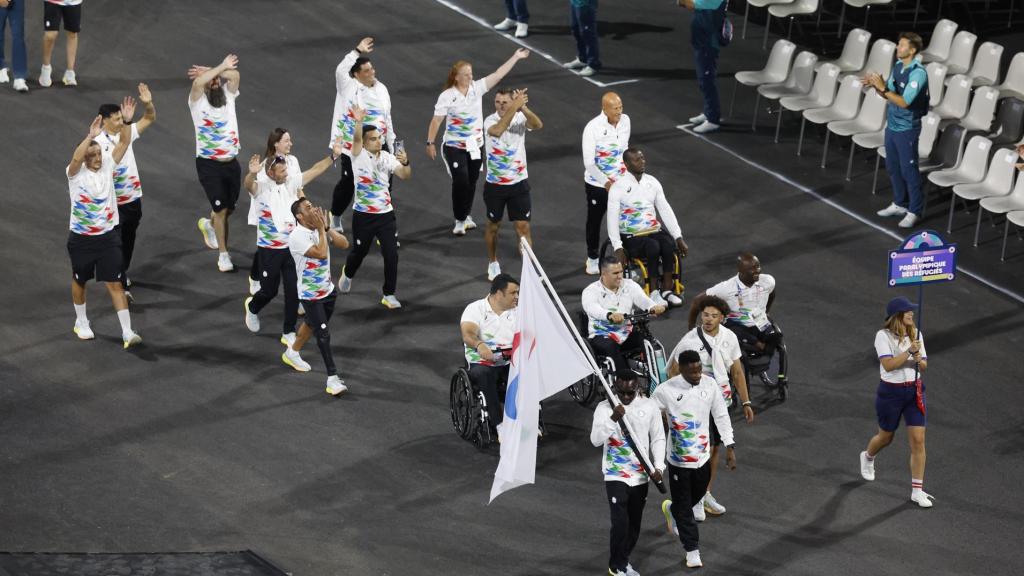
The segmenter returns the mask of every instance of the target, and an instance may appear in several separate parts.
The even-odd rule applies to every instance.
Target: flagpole
[[[563,320],[568,326],[577,344],[581,348],[593,371],[600,381],[613,408],[621,404],[601,370],[589,347],[583,339],[569,315],[543,268],[533,252],[529,243],[524,237],[520,237],[520,246],[523,254],[527,256],[539,275],[543,284],[549,292],[549,296],[555,302]],[[636,436],[627,418],[622,418],[619,423],[626,428],[627,437],[645,469],[649,472],[655,469],[647,455],[640,451],[631,440]],[[664,482],[655,482],[657,487],[661,493],[665,493]]]

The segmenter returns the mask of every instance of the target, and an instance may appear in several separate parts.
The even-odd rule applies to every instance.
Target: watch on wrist
[[[435,144],[435,143],[431,141],[427,141],[426,144],[428,146],[434,146]]]

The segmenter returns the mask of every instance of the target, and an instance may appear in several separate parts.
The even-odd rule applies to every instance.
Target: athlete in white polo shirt
[[[96,140],[107,153],[119,143],[122,126],[131,124],[131,140],[121,162],[116,166],[113,177],[119,216],[118,230],[122,240],[123,266],[121,281],[129,304],[133,299],[129,290],[130,284],[128,272],[134,251],[137,232],[142,216],[142,187],[133,149],[134,142],[155,122],[156,112],[148,85],[139,83],[138,87],[139,99],[145,107],[145,115],[137,122],[132,122],[136,104],[134,99],[129,96],[124,98],[121,105],[105,104],[100,106],[99,113],[103,120],[101,135]]]
[[[501,382],[507,381],[509,369],[508,358],[505,354],[495,354],[496,350],[511,349],[517,326],[517,309],[519,293],[519,282],[510,275],[503,273],[493,279],[487,296],[471,303],[465,308],[460,320],[460,328],[469,375],[475,387],[483,393],[486,400],[490,425],[494,428],[501,422],[503,412],[501,407],[505,397],[499,395]]]
[[[607,207],[608,191],[617,180],[626,174],[626,168],[622,160],[622,154],[628,147],[631,129],[630,117],[623,113],[623,105],[620,97],[615,92],[606,92],[602,98],[602,112],[590,121],[583,130],[582,141],[582,154],[585,171],[584,176],[587,205],[586,235],[587,257],[585,268],[587,274],[596,275],[600,273],[598,260],[600,247],[600,232]]]
[[[529,100],[526,89],[518,90],[503,88],[498,90],[495,99],[495,112],[484,120],[486,136],[486,176],[483,195],[488,218],[485,234],[489,260],[488,269],[488,280],[493,280],[501,271],[497,258],[497,234],[507,205],[509,219],[513,224],[519,237],[524,237],[532,244],[529,223],[531,208],[530,188],[528,177],[525,139],[527,131],[540,130],[543,126],[542,120],[527,106]]]
[[[72,265],[72,298],[76,314],[74,331],[80,339],[89,340],[95,337],[86,313],[86,282],[95,277],[96,281],[105,282],[122,328],[123,345],[125,349],[141,342],[139,335],[132,331],[128,306],[120,280],[122,273],[121,237],[115,228],[119,222],[113,176],[117,164],[121,162],[131,141],[131,127],[126,125],[122,127],[118,142],[111,151],[105,152],[100,144],[95,141],[101,134],[102,117],[97,115],[91,124],[87,136],[76,148],[66,170],[70,200],[70,230],[67,246]]]

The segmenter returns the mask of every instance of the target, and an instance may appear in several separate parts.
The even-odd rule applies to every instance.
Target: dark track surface
[[[608,517],[599,468],[600,450],[589,446],[590,413],[561,393],[544,408],[550,433],[540,444],[536,486],[520,488],[485,506],[498,455],[479,452],[452,433],[447,408],[448,378],[462,361],[457,324],[464,305],[486,293],[486,257],[480,232],[452,239],[447,175],[419,146],[450,62],[467,56],[482,77],[512,53],[514,43],[433,1],[369,2],[86,2],[77,89],[31,87],[28,97],[0,90],[0,118],[9,141],[0,159],[7,200],[3,216],[7,280],[0,285],[5,352],[0,362],[0,551],[124,552],[252,549],[293,574],[605,574]],[[641,78],[618,88],[651,172],[663,182],[691,246],[685,277],[691,296],[732,274],[735,253],[751,248],[779,283],[776,315],[785,328],[792,357],[790,401],[772,405],[755,385],[756,424],[738,423],[739,469],[721,474],[714,492],[730,511],[701,525],[704,574],[905,575],[1020,574],[1024,569],[1018,534],[1024,522],[1024,420],[1019,411],[1023,312],[1020,303],[967,278],[926,290],[924,327],[930,358],[927,490],[937,498],[934,509],[920,510],[908,503],[908,450],[903,432],[878,461],[878,481],[868,485],[858,476],[857,455],[875,429],[873,402],[878,370],[871,345],[888,298],[883,261],[896,241],[674,127],[700,108],[688,45],[688,17],[665,2],[603,2],[600,16],[607,81]],[[245,273],[219,274],[194,225],[208,207],[195,175],[185,72],[190,63],[215,64],[229,51],[240,55],[242,156],[259,152],[273,126],[290,128],[303,168],[320,158],[329,134],[336,62],[366,34],[378,38],[373,64],[393,95],[397,131],[410,148],[414,181],[395,186],[402,243],[397,312],[376,304],[384,267],[373,251],[333,320],[334,350],[352,393],[338,400],[323,393],[323,366],[312,345],[303,353],[315,371],[300,375],[279,362],[280,303],[269,305],[255,337],[242,324]],[[133,273],[133,321],[145,344],[129,353],[121,350],[115,317],[103,289],[90,285],[89,302],[96,342],[75,340],[65,244],[68,204],[63,169],[99,105],[132,92],[140,80],[152,87],[159,120],[135,146],[145,192],[145,211]],[[578,137],[587,120],[598,113],[602,90],[534,55],[514,69],[508,83],[526,86],[546,128],[528,136],[536,252],[571,310],[590,278],[582,275],[584,201]],[[633,564],[646,576],[680,573],[681,544],[666,536],[654,490]],[[573,57],[564,2],[534,2],[530,43],[564,61]],[[835,157],[832,169],[795,179],[866,214],[885,198],[867,200],[870,176],[837,191],[845,165]],[[731,71],[761,67],[758,27],[722,56],[723,96],[728,99]],[[722,133],[719,142],[742,141],[769,162],[789,162],[792,148],[773,152],[768,129],[755,136]],[[236,213],[231,244],[236,266],[248,267],[253,233]],[[685,315],[678,311],[653,326],[668,348],[685,332]],[[1017,257],[992,277],[1020,291],[1022,243],[1010,238]],[[39,8],[29,6],[30,69],[37,72]],[[458,2],[489,21],[501,19],[500,2]],[[500,251],[506,271],[520,272],[508,224]],[[314,199],[327,204],[336,171],[306,188]],[[979,247],[994,262],[975,266],[998,271],[997,245]],[[54,76],[63,71],[63,41],[58,46]],[[345,254],[334,251],[335,274]]]

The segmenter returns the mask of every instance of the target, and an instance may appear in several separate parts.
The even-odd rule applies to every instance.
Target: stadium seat
[[[810,109],[803,112],[803,122],[801,126],[801,137],[798,144],[797,155],[801,155],[804,126],[807,121],[817,124],[826,125],[830,122],[841,120],[850,120],[857,116],[860,105],[862,83],[858,77],[848,76],[842,82],[832,105],[826,108]],[[824,153],[827,153],[828,140],[830,132],[826,131],[825,148]]]
[[[944,62],[949,56],[954,36],[958,28],[958,24],[952,20],[942,19],[937,22],[934,28],[927,47],[921,52],[920,56],[922,63],[939,62]]]
[[[953,215],[955,208],[955,198],[958,197],[966,201],[1001,198],[1008,196],[1013,188],[1014,178],[1016,171],[1015,163],[1018,158],[1016,151],[1009,149],[1001,149],[992,156],[987,173],[983,181],[976,183],[960,184],[953,186],[953,197],[951,201],[950,215],[946,233],[951,232]],[[979,208],[973,246],[977,246],[980,229],[981,216],[983,211]]]
[[[791,39],[793,22],[796,16],[811,14],[819,10],[819,0],[795,0],[795,1],[782,4],[774,4],[768,7],[768,14],[766,18],[766,32],[763,41],[762,49],[766,49],[771,17],[774,16],[778,18],[788,18],[787,39]]]
[[[886,39],[878,39],[873,44],[865,65],[859,70],[843,74],[843,78],[851,76],[861,77],[870,72],[877,73],[884,78],[888,78],[894,62],[896,44]]]
[[[1024,102],[1016,97],[1000,99],[995,121],[992,128],[992,132],[988,137],[993,141],[993,146],[998,147],[1012,145],[1024,137]]]
[[[814,67],[817,61],[818,56],[808,50],[798,54],[791,69],[785,81],[778,84],[765,84],[758,87],[753,113],[752,130],[756,130],[759,101],[761,97],[770,100],[778,100],[783,97],[794,96],[803,96],[810,92],[814,77]]]
[[[1000,92],[1003,97],[1013,97],[1024,101],[1024,52],[1019,52],[1013,57],[1006,76],[1004,82],[996,87]]]
[[[997,84],[998,81],[1001,59],[1004,49],[1001,45],[990,42],[985,42],[980,46],[970,69],[966,75],[972,79],[972,86],[976,87],[981,86],[991,86]]]
[[[1000,260],[1005,262],[1006,243],[1010,224],[1012,223],[1018,227],[1024,226],[1024,210],[1014,210],[1006,214],[1006,221],[1004,229],[1004,235]],[[1018,188],[1020,188],[1020,181],[1024,179],[1018,178]]]
[[[736,93],[739,84],[752,87],[756,87],[765,84],[775,84],[784,82],[788,75],[795,53],[795,44],[786,40],[778,40],[774,45],[766,63],[764,69],[753,71],[741,71],[734,74],[735,83],[728,116],[732,117]]]
[[[777,4],[786,4],[791,3],[795,0],[747,0],[743,18],[743,23],[741,35],[741,39],[745,39],[746,37],[747,24],[749,16],[749,10],[751,6],[762,8]],[[766,39],[769,33],[769,28],[766,21],[765,34]]]
[[[838,59],[825,62],[819,61],[817,65],[819,69],[826,64],[832,64],[838,67],[841,73],[852,72],[860,70],[864,67],[868,52],[869,44],[871,37],[871,33],[865,30],[858,28],[854,28],[848,35],[841,53]]]
[[[856,117],[848,120],[838,120],[827,123],[827,132],[842,136],[851,136],[855,134],[876,132],[882,129],[886,121],[886,100],[878,94],[873,91],[865,95],[864,100]],[[821,167],[826,168],[828,140],[828,135],[826,136],[825,150],[822,157]],[[849,171],[855,146],[851,145],[850,161],[848,161],[847,179],[849,179]]]
[[[780,108],[778,116],[775,137],[775,142],[778,144],[783,112],[787,110],[799,112],[810,109],[825,108],[831,105],[835,97],[839,79],[840,70],[838,66],[830,63],[818,66],[816,78],[809,94],[804,96],[784,97],[780,99]],[[801,128],[801,141],[803,132]]]
[[[966,74],[971,67],[975,45],[978,37],[974,34],[965,30],[961,30],[954,38],[949,57],[943,62],[948,68],[947,75]]]
[[[933,108],[939,104],[944,93],[945,81],[948,69],[943,63],[933,62],[926,65],[926,69],[928,76],[928,85],[930,96],[929,106]]]
[[[990,87],[981,87],[976,90],[968,114],[959,122],[965,129],[971,132],[980,132],[987,135],[991,132],[995,115],[996,107],[999,95],[998,91]]]
[[[953,81],[948,84],[941,102],[931,110],[942,120],[945,121],[949,120],[958,121],[967,114],[971,88],[970,80],[961,73],[953,77]]]

